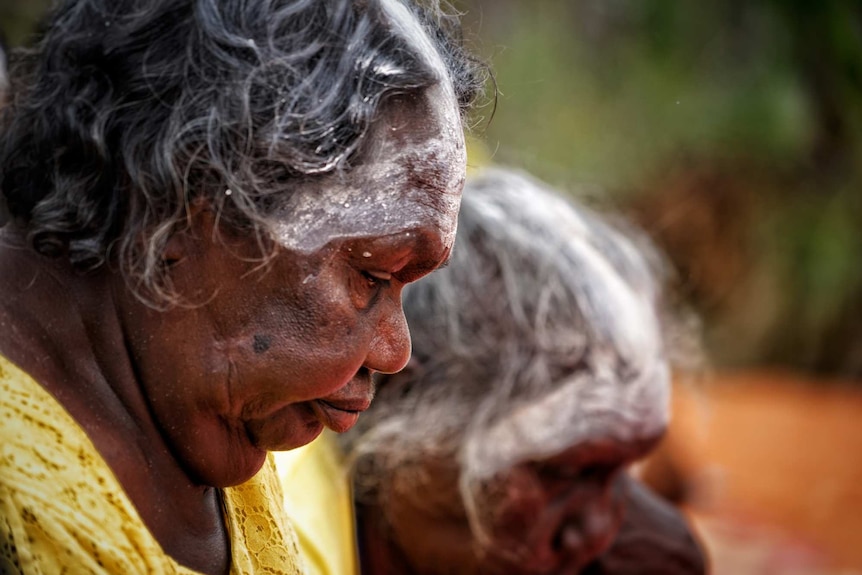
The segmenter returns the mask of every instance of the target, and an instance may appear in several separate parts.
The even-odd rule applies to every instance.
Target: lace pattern
[[[13,575],[94,574],[148,574],[195,575],[194,571],[180,565],[165,553],[144,524],[116,478],[84,432],[55,399],[31,378],[5,359],[0,358],[0,573]],[[271,455],[261,472],[244,485],[223,490],[231,537],[232,575],[284,574],[299,575],[304,573],[295,533],[281,507],[282,494]]]

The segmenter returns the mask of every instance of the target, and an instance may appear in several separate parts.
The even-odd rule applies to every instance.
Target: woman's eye
[[[379,286],[380,280],[375,276],[369,272],[365,271],[362,271],[361,274],[368,288],[375,288]]]
[[[361,270],[357,270],[354,276],[355,280],[352,282],[354,286],[353,295],[355,299],[355,303],[358,308],[364,309],[373,304],[377,296],[383,288],[387,286],[392,277],[389,273],[375,271]]]
[[[391,273],[363,271],[361,273],[370,287],[374,288],[381,287],[386,284],[391,280]]]

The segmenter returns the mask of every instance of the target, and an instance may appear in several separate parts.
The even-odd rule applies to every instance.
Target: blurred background
[[[862,230],[862,3],[837,0],[645,0],[462,0],[470,32],[477,34],[482,53],[493,65],[501,95],[491,124],[478,124],[495,161],[521,165],[550,182],[574,191],[609,195],[614,203],[629,211],[665,248],[681,273],[683,287],[703,318],[710,355],[722,366],[774,365],[835,377],[862,377]]]
[[[662,450],[644,471],[655,487],[693,512],[719,575],[862,573],[862,89],[862,2],[835,0],[455,0],[463,13],[467,38],[494,70],[500,98],[474,117],[473,165],[493,162],[522,167],[558,187],[625,213],[653,236],[677,270],[680,295],[698,314],[710,368],[704,381],[677,390],[675,423]],[[25,44],[47,0],[0,0],[0,31],[10,46]]]
[[[712,556],[714,572],[720,575],[862,573],[862,2],[837,0],[460,0],[467,29],[494,71],[500,94],[492,121],[490,107],[476,121],[478,159],[520,166],[563,189],[624,212],[652,235],[677,269],[679,295],[697,312],[710,367],[702,382],[676,389],[675,421],[662,449],[643,471],[655,488],[690,509]]]

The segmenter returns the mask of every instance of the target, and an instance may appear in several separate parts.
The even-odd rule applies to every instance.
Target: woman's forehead
[[[435,103],[426,95],[430,113],[411,122],[404,122],[404,114],[386,114],[397,118],[397,122],[380,118],[381,127],[369,134],[373,139],[363,162],[348,171],[335,173],[299,183],[288,192],[284,202],[275,213],[274,239],[286,248],[307,253],[318,250],[334,240],[385,236],[414,229],[429,230],[439,234],[447,248],[453,244],[466,166],[465,152],[459,117],[439,108],[449,103]]]

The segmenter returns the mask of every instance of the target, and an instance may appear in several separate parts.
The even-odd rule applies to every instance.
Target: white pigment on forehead
[[[438,80],[423,91],[428,115],[416,118],[416,123],[434,126],[434,135],[422,140],[421,144],[400,145],[393,141],[381,143],[380,150],[364,165],[355,167],[349,173],[324,176],[314,185],[301,186],[295,190],[288,192],[290,196],[279,210],[273,236],[278,243],[291,250],[309,253],[317,250],[333,240],[385,236],[416,228],[431,222],[438,227],[443,244],[447,247],[453,246],[461,196],[460,192],[466,167],[466,150],[457,101],[444,62],[427,33],[413,14],[397,0],[381,0],[380,4],[391,25],[392,32],[404,38]],[[426,158],[433,158],[438,168],[446,166],[445,173],[440,173],[432,191],[423,187],[418,188],[408,178],[409,164],[421,164]],[[375,137],[385,140],[388,135],[378,130]],[[434,206],[429,204],[428,193],[434,193]]]
[[[410,145],[399,151],[395,151],[395,144],[384,146],[384,155],[343,174],[331,174],[300,185],[290,192],[275,216],[275,223],[272,232],[275,240],[284,247],[297,252],[311,253],[336,240],[382,237],[432,225],[437,229],[445,246],[450,248],[454,241],[460,198],[460,166],[454,154],[451,142],[434,140]],[[409,168],[413,157],[420,155],[428,157],[439,157],[441,165],[448,166],[448,173],[443,175],[441,185],[431,190],[412,181]],[[433,202],[429,201],[429,194],[433,194]]]

